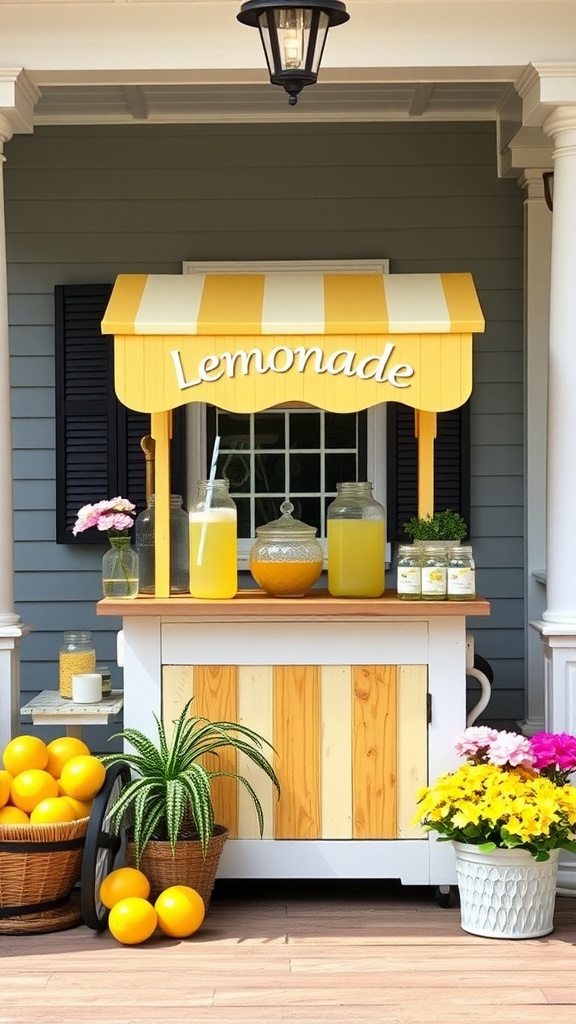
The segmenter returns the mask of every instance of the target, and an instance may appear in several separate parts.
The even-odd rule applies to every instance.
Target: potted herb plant
[[[414,516],[404,523],[404,531],[415,543],[446,542],[458,543],[468,535],[468,525],[461,515],[448,508],[423,517]]]
[[[172,738],[168,741],[163,723],[156,717],[157,744],[138,730],[129,728],[111,737],[124,739],[131,747],[124,753],[105,755],[102,759],[106,765],[127,761],[134,775],[111,809],[111,823],[117,826],[124,821],[128,837],[128,861],[143,871],[149,879],[153,900],[164,888],[174,884],[187,884],[199,891],[208,907],[219,859],[229,831],[225,824],[215,824],[211,782],[219,776],[233,778],[246,788],[254,804],[262,837],[264,823],[262,806],[249,780],[240,774],[218,769],[218,755],[221,748],[232,748],[246,756],[266,774],[280,795],[279,782],[273,767],[263,752],[264,744],[273,750],[270,743],[247,726],[232,722],[211,720],[190,714],[192,700],[189,700],[176,721]]]

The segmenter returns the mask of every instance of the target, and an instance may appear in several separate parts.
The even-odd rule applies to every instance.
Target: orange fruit
[[[30,813],[30,822],[33,824],[47,824],[76,821],[76,816],[74,810],[64,797],[53,796],[42,800],[34,807]]]
[[[104,906],[110,909],[121,900],[130,897],[139,897],[146,900],[150,892],[150,883],[144,874],[136,868],[128,867],[122,867],[109,873],[102,881],[99,892],[99,897]]]
[[[154,905],[158,920],[158,925],[164,934],[177,938],[185,938],[197,931],[203,922],[205,914],[205,906],[202,898],[198,892],[189,886],[181,885],[175,885],[164,890],[157,898]]]
[[[58,787],[56,782],[50,774],[43,770],[33,768],[21,772],[14,777],[11,787],[11,800],[14,805],[29,814],[39,802],[49,797],[56,797],[58,793]]]
[[[64,764],[60,778],[60,784],[64,794],[83,801],[92,800],[100,790],[105,780],[105,768],[99,759],[91,755],[76,755]]]
[[[6,746],[2,755],[4,767],[13,777],[28,769],[45,769],[48,762],[48,751],[45,743],[36,736],[22,735],[11,740]]]
[[[22,810],[12,805],[8,805],[0,808],[0,825],[25,824],[29,824],[29,816]]]
[[[92,801],[82,801],[69,796],[60,794],[65,801],[71,806],[74,811],[76,820],[90,816],[92,805]]]
[[[110,932],[121,944],[137,944],[149,938],[155,930],[157,925],[157,915],[153,906],[146,900],[140,897],[127,897],[116,903],[110,911],[108,922]]]
[[[45,769],[58,780],[61,775],[62,769],[65,763],[73,757],[80,755],[89,755],[90,751],[87,745],[79,738],[70,736],[63,736],[53,740],[47,745],[48,755],[48,761]]]
[[[0,770],[0,808],[7,804],[10,798],[11,786],[13,778],[7,770]]]

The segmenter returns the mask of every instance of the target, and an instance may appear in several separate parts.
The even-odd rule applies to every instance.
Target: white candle
[[[85,673],[72,676],[72,701],[81,704],[98,703],[102,698],[102,675],[98,673]]]

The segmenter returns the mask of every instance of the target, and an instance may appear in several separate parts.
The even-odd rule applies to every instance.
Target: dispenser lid
[[[270,538],[272,535],[284,537],[293,537],[297,535],[316,536],[317,531],[315,527],[310,526],[292,517],[294,506],[290,500],[285,500],[280,507],[280,511],[282,514],[279,518],[255,529],[258,537],[262,536]]]

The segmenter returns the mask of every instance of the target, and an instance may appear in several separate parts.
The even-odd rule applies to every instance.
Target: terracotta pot
[[[178,884],[187,885],[199,892],[208,910],[221,854],[228,835],[228,830],[223,826],[216,825],[204,858],[199,840],[195,839],[182,839],[177,843],[173,856],[169,841],[150,840],[144,850],[139,867],[149,880],[151,887],[150,897],[153,901],[167,887]],[[133,843],[127,842],[127,864],[136,867],[135,847]]]

